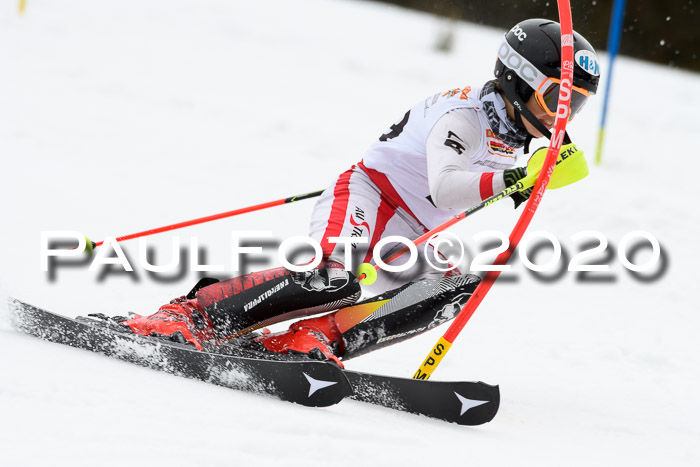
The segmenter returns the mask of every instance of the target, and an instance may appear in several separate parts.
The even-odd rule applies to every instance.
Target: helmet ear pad
[[[522,130],[528,131],[523,121],[526,120],[544,136],[551,139],[551,132],[535,116],[526,105],[528,101],[535,91],[511,69],[504,66],[499,59],[497,62],[494,72],[497,77],[498,86],[504,97],[514,108],[514,121],[517,127]],[[532,136],[530,136],[525,145],[525,153],[529,152],[529,142]],[[565,140],[570,141],[568,135],[569,134],[565,134]]]
[[[516,90],[517,94],[521,99],[523,104],[526,104],[529,99],[533,95],[534,91],[523,79],[517,78],[516,83]]]
[[[514,83],[507,82],[505,77],[506,75],[506,71],[512,71],[511,69],[506,67],[499,58],[496,63],[494,73],[497,78],[498,85],[501,91],[505,91],[506,88],[514,87],[515,92],[522,104],[526,103],[534,93],[533,89],[513,71],[511,76],[515,76]],[[504,93],[509,101],[510,101],[507,96],[509,93]]]
[[[514,107],[515,113],[514,121],[517,127],[523,130],[527,130],[522,121],[523,117],[536,127],[539,122],[533,122],[534,116],[527,109],[523,109],[524,114],[519,111],[516,100],[524,107],[534,92],[532,88],[511,69],[505,66],[498,58],[494,72],[497,78],[498,88],[501,92],[505,100],[509,102]]]

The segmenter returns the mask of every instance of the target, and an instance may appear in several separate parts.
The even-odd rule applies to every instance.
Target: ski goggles
[[[561,80],[559,79],[550,77],[543,82],[535,92],[535,97],[538,104],[549,116],[556,117]],[[570,102],[568,120],[572,120],[586,102],[590,95],[589,91],[577,86],[572,86],[573,90]]]

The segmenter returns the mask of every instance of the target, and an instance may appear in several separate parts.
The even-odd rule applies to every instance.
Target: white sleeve
[[[478,115],[474,109],[462,108],[448,112],[440,118],[431,131],[426,144],[428,178],[431,197],[434,204],[438,209],[465,209],[478,204],[482,201],[480,185],[484,172],[470,172],[470,158],[481,144],[482,132]],[[500,171],[485,179],[492,183],[493,193],[498,193],[506,188]]]

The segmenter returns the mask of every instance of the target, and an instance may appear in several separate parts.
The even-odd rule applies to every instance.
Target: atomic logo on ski
[[[319,380],[315,379],[307,374],[308,373],[303,373],[310,385],[308,397],[310,397],[316,392],[321,389],[337,384],[337,381],[327,381]]]
[[[455,392],[453,393],[457,396],[461,403],[461,409],[460,416],[462,415],[470,409],[484,404],[488,403],[489,401],[474,400],[466,398],[462,396],[459,393]]]

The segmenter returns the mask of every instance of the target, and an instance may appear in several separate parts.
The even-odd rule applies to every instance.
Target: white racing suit
[[[364,261],[374,265],[373,248],[381,238],[399,236],[412,240],[506,187],[500,172],[516,165],[523,149],[508,146],[493,133],[478,98],[480,90],[467,87],[433,95],[418,103],[372,145],[358,164],[342,174],[323,194],[317,203],[312,216],[309,235],[321,244],[324,258],[341,263],[346,263],[344,245],[331,243],[330,239],[336,237],[361,237],[368,242],[352,244],[352,270]],[[380,269],[376,283],[363,288],[372,293],[381,293],[412,281],[460,274],[458,270],[445,271],[448,265],[436,263],[431,246],[418,248],[419,260],[408,271],[393,273]],[[403,247],[404,243],[391,243],[381,249],[381,257],[385,259],[395,251]],[[410,258],[407,252],[391,265],[401,265]]]

